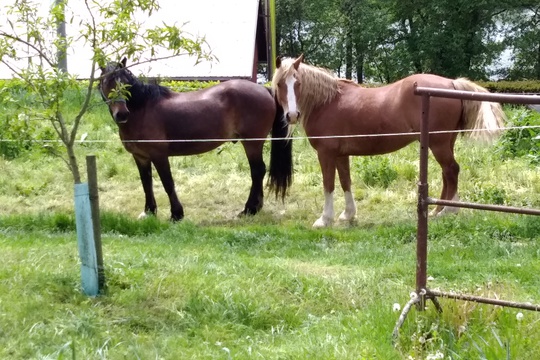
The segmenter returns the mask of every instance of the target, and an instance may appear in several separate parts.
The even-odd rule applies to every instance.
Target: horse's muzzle
[[[119,124],[123,124],[127,122],[129,117],[129,111],[120,111],[116,113],[114,117],[116,123]]]
[[[300,112],[298,111],[294,112],[287,112],[286,115],[286,119],[288,123],[293,124],[297,123],[297,122],[300,117]]]

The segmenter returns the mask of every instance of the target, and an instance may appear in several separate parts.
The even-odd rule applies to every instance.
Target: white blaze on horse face
[[[331,226],[333,223],[334,216],[333,197],[333,192],[325,192],[325,202],[323,212],[321,217],[314,222],[313,227],[315,228],[319,228]]]
[[[288,119],[291,124],[297,123],[299,112],[297,106],[297,101],[295,91],[295,85],[296,81],[297,81],[295,77],[291,75],[286,79],[287,95],[287,109],[284,109]]]

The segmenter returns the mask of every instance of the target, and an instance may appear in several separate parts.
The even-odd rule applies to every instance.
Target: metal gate
[[[430,104],[431,97],[438,97],[519,104],[540,104],[540,96],[530,95],[504,94],[496,94],[443,89],[424,87],[420,87],[415,84],[414,93],[422,97],[422,112],[420,142],[420,163],[418,189],[418,199],[417,212],[418,216],[417,231],[416,295],[405,305],[393,332],[394,341],[399,334],[399,330],[412,306],[415,305],[419,311],[424,311],[427,300],[431,300],[439,312],[443,311],[436,297],[441,297],[523,309],[535,311],[540,311],[540,305],[535,305],[528,303],[522,303],[449,292],[427,289],[427,252],[428,230],[428,205],[438,205],[512,213],[535,215],[540,215],[540,210],[534,209],[472,203],[437,199],[428,196],[428,165],[429,133],[428,129]]]

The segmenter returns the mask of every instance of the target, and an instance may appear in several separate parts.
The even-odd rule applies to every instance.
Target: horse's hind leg
[[[341,221],[350,221],[354,219],[357,211],[356,206],[353,195],[351,189],[350,164],[348,156],[338,157],[336,164],[340,182],[345,198],[345,209],[340,215],[338,219]]]
[[[430,147],[435,158],[442,168],[442,172],[443,186],[440,198],[444,200],[458,200],[458,179],[460,168],[454,157],[453,147],[455,142],[456,136],[453,137],[450,143],[438,143],[437,145]],[[459,208],[453,207],[446,207],[441,205],[437,205],[436,208],[431,211],[430,215],[441,215],[450,212],[458,212]]]
[[[148,213],[156,215],[157,209],[156,201],[154,195],[153,190],[152,167],[150,159],[139,158],[134,156],[135,161],[138,169],[142,185],[145,195],[145,204],[144,211],[139,215],[139,219],[146,217]]]
[[[177,196],[175,189],[174,181],[172,177],[169,160],[168,157],[162,157],[158,158],[153,158],[152,161],[154,164],[162,182],[162,184],[169,198],[171,209],[171,221],[177,221],[183,219],[184,215],[183,207],[180,202]]]
[[[264,142],[260,141],[246,141],[241,144],[243,144],[249,164],[252,183],[249,195],[243,211],[238,215],[253,215],[259,212],[263,206],[264,202],[263,182],[266,171],[266,167],[263,158],[263,150]]]

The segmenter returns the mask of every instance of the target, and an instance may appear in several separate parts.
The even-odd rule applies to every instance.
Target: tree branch
[[[31,43],[25,40],[24,40],[17,36],[14,36],[5,32],[0,30],[0,36],[2,36],[23,44],[31,48],[37,52],[38,52],[39,56],[44,59],[47,63],[49,65],[53,68],[57,66],[53,63],[51,61],[48,57],[42,50]]]

